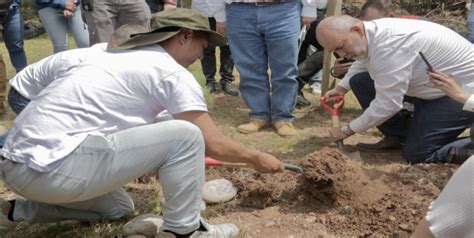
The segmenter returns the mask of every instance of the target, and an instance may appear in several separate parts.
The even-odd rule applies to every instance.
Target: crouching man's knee
[[[102,214],[104,219],[109,220],[116,220],[121,218],[130,214],[134,211],[134,203],[132,199],[128,196],[119,199],[115,199],[111,202],[113,206],[112,210]]]

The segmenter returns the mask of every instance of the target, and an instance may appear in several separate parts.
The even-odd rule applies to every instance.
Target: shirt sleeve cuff
[[[471,95],[466,102],[463,107],[463,110],[467,111],[474,112],[474,95]]]

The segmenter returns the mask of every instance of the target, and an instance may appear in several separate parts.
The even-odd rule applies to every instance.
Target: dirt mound
[[[272,211],[276,217],[288,216],[295,221],[301,219],[303,224],[309,219],[313,222],[304,229],[309,229],[318,225],[326,227],[332,233],[340,235],[373,236],[389,236],[406,235],[412,231],[426,212],[427,205],[436,197],[457,166],[431,164],[419,165],[393,164],[380,169],[365,165],[361,162],[352,160],[333,148],[324,148],[303,158],[289,161],[301,166],[305,169],[303,174],[288,172],[270,175],[260,175],[250,171],[212,170],[211,177],[225,177],[233,182],[239,190],[237,198],[231,205],[233,211],[239,208],[246,209],[256,209],[252,214],[258,213],[259,210]]]

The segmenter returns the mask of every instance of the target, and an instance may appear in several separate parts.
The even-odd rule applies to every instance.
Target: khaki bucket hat
[[[197,31],[205,32],[209,34],[209,44],[213,46],[222,46],[227,44],[225,37],[210,29],[208,18],[197,12],[189,9],[181,8],[166,10],[154,14],[151,20],[151,30],[147,32],[132,35],[130,39],[115,47],[113,47],[109,50],[122,50],[158,43],[170,38],[178,34],[181,28],[185,28]]]

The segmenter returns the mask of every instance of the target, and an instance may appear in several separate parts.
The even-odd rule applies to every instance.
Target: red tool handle
[[[327,98],[321,97],[320,101],[322,106],[327,110],[330,112],[331,116],[339,116],[341,111],[344,104],[344,96],[334,96]],[[332,106],[328,103],[330,102],[334,102],[334,104]]]
[[[205,166],[216,166],[231,167],[242,168],[246,168],[250,167],[248,164],[244,163],[234,163],[224,162],[213,159],[210,157],[206,156],[205,159]]]

